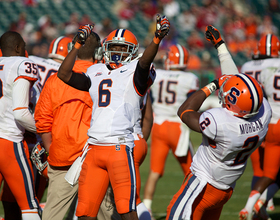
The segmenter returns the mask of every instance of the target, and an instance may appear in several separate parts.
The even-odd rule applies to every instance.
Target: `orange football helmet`
[[[72,39],[68,37],[61,36],[59,37],[54,39],[51,43],[49,48],[49,52],[48,57],[50,58],[54,58],[62,60],[64,60],[68,53],[68,49],[70,44],[72,43]]]
[[[186,68],[189,56],[189,53],[187,49],[183,46],[179,44],[177,44],[169,47],[167,54],[164,58],[164,66],[166,70],[168,70],[176,68],[182,69]]]
[[[128,63],[137,56],[139,46],[138,41],[134,34],[128,30],[124,29],[118,29],[113,31],[106,37],[102,47],[103,47],[104,57],[105,63],[111,66],[112,69],[118,68]],[[119,49],[115,50],[115,46],[122,46],[121,52]]]
[[[258,43],[258,55],[260,55],[270,57],[279,57],[280,53],[280,42],[278,38],[273,34],[268,34],[264,36],[263,36]]]
[[[249,118],[257,114],[262,104],[263,98],[263,94],[262,89],[259,83],[254,78],[249,75],[245,74],[236,74],[229,78],[224,82],[220,88],[219,93],[219,98],[222,103],[222,106],[232,112],[234,116],[246,118]]]

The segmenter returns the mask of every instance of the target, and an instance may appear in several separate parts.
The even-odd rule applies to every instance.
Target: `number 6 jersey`
[[[91,122],[91,126],[88,132],[89,139],[88,142],[94,145],[106,145],[125,144],[132,148],[134,145],[133,128],[141,114],[140,106],[143,100],[144,94],[138,91],[135,82],[135,74],[134,74],[138,61],[137,59],[128,64],[113,70],[109,70],[105,64],[95,64],[88,68],[87,73],[91,81],[91,86],[89,90],[90,95],[93,101],[92,117]],[[155,77],[155,70],[151,64],[149,80],[145,79],[147,83],[146,89],[151,85]]]
[[[263,103],[257,115],[248,119],[241,118],[234,116],[225,108],[215,108],[208,110],[201,115],[199,121],[203,139],[194,157],[191,167],[192,172],[200,179],[204,179],[216,188],[224,190],[230,187],[234,188],[236,180],[242,175],[246,167],[247,159],[250,155],[261,143],[264,139],[268,129],[268,125],[271,118],[271,108],[266,99],[264,97]]]

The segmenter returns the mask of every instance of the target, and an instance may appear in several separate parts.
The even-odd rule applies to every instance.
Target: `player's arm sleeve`
[[[211,113],[210,111],[205,111],[207,112],[202,113],[199,119],[199,121],[200,129],[204,135],[211,139],[215,141],[215,140],[217,137],[217,123],[215,119]]]
[[[29,93],[31,86],[32,82],[23,78],[18,78],[13,84],[12,94],[13,110],[13,114],[16,121],[27,130],[31,132],[36,133],[35,121],[31,113],[28,108],[29,104]]]
[[[35,113],[34,115],[36,126],[37,131],[39,134],[44,133],[51,132],[52,128],[53,120],[53,113],[52,108],[51,93],[52,91],[50,87],[49,88],[50,81],[47,81],[41,93],[35,108]]]
[[[218,55],[220,62],[221,69],[222,75],[226,74],[227,75],[234,74],[238,74],[239,72],[232,58],[232,57],[227,49],[225,44],[221,44],[217,49],[218,51]]]
[[[134,75],[134,85],[138,94],[142,96],[145,95],[145,94],[147,90],[153,83],[156,76],[156,72],[154,67],[153,64],[148,69],[144,68],[142,68],[138,61]]]
[[[79,90],[84,91],[89,91],[89,89],[91,85],[91,81],[89,77],[85,74],[83,74],[72,72],[72,74],[70,80],[66,83],[69,85]]]

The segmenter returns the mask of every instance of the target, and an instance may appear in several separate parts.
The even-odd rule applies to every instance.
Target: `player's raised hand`
[[[170,27],[170,23],[168,19],[167,20],[166,16],[161,16],[158,14],[157,13],[156,22],[156,26],[155,37],[160,39],[161,40],[167,35],[168,35]]]
[[[86,40],[89,36],[93,30],[94,26],[95,25],[89,24],[85,25],[80,26],[77,34],[77,42],[82,45],[84,45]]]
[[[223,84],[225,82],[231,77],[234,75],[223,75],[219,78],[214,80],[210,83],[201,89],[205,92],[205,93],[207,97],[212,93],[219,89],[220,89],[220,88]]]
[[[220,32],[216,28],[211,25],[208,25],[205,30],[205,35],[206,39],[212,43],[215,47],[216,48],[217,48],[223,43],[225,42],[222,40]]]

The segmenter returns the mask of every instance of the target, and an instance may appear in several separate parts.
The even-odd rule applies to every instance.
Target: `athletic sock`
[[[252,190],[246,204],[245,209],[250,213],[252,213],[253,209],[253,208],[255,204],[259,198],[261,196],[259,192],[255,190]]]
[[[150,210],[151,210],[152,202],[152,200],[150,199],[143,199],[143,202],[147,209]]]
[[[151,217],[149,212],[147,208],[143,203],[143,202],[139,204],[138,204],[136,208],[137,208],[137,212],[138,218],[140,220],[151,220]]]

